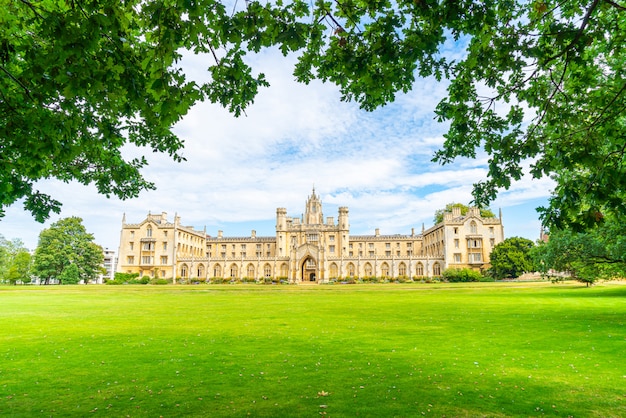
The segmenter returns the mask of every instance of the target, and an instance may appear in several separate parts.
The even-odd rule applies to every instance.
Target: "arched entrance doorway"
[[[303,261],[301,269],[301,273],[302,281],[309,282],[317,282],[317,264],[315,260],[309,256]]]

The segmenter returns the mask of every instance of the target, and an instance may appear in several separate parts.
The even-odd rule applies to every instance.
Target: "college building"
[[[444,214],[443,221],[427,229],[422,226],[418,234],[413,227],[410,234],[382,235],[378,228],[373,235],[350,235],[349,208],[339,206],[337,219],[323,216],[321,201],[314,188],[305,205],[305,213],[300,217],[289,217],[285,208],[276,209],[276,232],[274,236],[257,236],[254,230],[247,237],[229,237],[218,231],[217,236],[207,235],[206,229],[201,231],[182,224],[178,214],[170,222],[165,212],[158,215],[150,214],[140,223],[128,223],[123,215],[117,271],[127,273],[137,273],[141,276],[189,281],[205,281],[221,279],[255,281],[270,280],[294,283],[324,283],[368,278],[417,280],[439,276],[447,268],[469,268],[480,270],[488,268],[492,248],[504,240],[502,217],[482,217],[478,208],[470,208],[464,216],[458,207]]]

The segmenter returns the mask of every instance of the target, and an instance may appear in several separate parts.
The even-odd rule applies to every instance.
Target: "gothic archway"
[[[309,282],[317,282],[317,262],[311,256],[307,256],[304,260],[301,267],[301,273],[302,281]]]

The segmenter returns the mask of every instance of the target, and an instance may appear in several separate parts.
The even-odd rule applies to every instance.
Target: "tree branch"
[[[615,102],[626,90],[626,83],[624,83],[621,88],[608,104],[604,107],[600,113],[594,120],[591,124],[590,126],[594,126],[595,125],[600,121],[602,117],[606,112]]]
[[[33,4],[26,0],[20,0],[20,1],[31,9],[35,15],[41,19],[45,18],[38,12]]]
[[[589,8],[586,13],[580,26],[575,36],[565,48],[557,54],[547,59],[542,65],[545,65],[552,61],[561,57],[567,53],[581,37],[588,23],[593,12],[597,6],[600,0],[594,0],[593,4]]]
[[[9,72],[4,66],[0,66],[0,69],[19,85],[25,92],[28,97],[33,101],[34,101],[34,99],[30,93],[30,90],[18,79]]]
[[[609,0],[604,0],[604,2],[614,7],[615,8],[620,9],[618,10],[626,11],[626,7],[618,4],[613,1]]]

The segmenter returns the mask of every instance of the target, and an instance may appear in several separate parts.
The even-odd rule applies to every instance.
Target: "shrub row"
[[[392,277],[378,277],[374,276],[358,277],[336,277],[329,280],[330,283],[348,284],[365,283],[404,283],[409,282],[436,283],[441,281],[448,282],[467,282],[492,281],[494,280],[484,276],[478,271],[467,268],[461,269],[446,269],[441,277],[431,277],[415,276],[411,278],[407,276]],[[246,277],[236,278],[210,277],[212,278],[195,278],[189,279],[177,278],[177,283],[182,284],[199,284],[203,283],[218,284],[231,284],[248,283],[271,284],[289,284],[287,277],[267,277],[258,279]],[[159,285],[172,283],[172,279],[156,278],[152,279],[146,276],[139,278],[139,273],[115,273],[115,280],[108,280],[105,284],[112,285],[135,284],[155,284]]]

